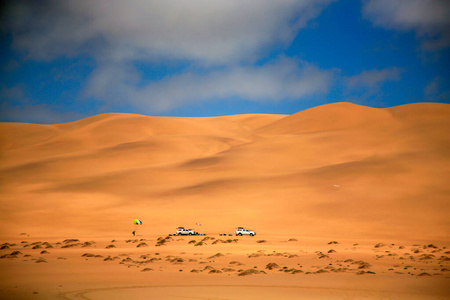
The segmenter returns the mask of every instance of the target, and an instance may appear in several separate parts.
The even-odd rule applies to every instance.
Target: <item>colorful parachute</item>
[[[135,225],[142,225],[142,221],[138,220],[140,219],[135,219],[134,222]]]

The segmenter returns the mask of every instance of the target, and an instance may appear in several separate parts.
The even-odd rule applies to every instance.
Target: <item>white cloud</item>
[[[444,77],[437,76],[436,77],[429,81],[427,85],[424,87],[423,91],[425,98],[429,101],[444,101],[449,102],[450,100],[450,89],[448,89],[448,86],[447,81]]]
[[[2,102],[20,100],[24,98],[24,91],[22,86],[20,85],[15,85],[17,86],[9,87],[2,87],[0,91],[0,102]]]
[[[285,45],[290,43],[300,28],[304,27],[307,21],[318,15],[323,7],[333,0],[245,0],[202,0],[190,1],[174,0],[152,1],[130,0],[76,0],[48,1],[14,1],[9,7],[3,21],[3,26],[9,29],[14,37],[14,46],[27,51],[33,59],[51,59],[60,55],[75,55],[85,52],[96,57],[113,61],[136,60],[152,60],[164,58],[191,60],[208,64],[221,64],[246,60],[251,60],[278,42]]]
[[[437,93],[438,91],[439,77],[436,77],[427,84],[424,89],[424,94],[427,96],[433,95]]]
[[[59,112],[55,110],[50,106],[45,104],[30,105],[20,106],[11,106],[4,103],[0,106],[0,118],[5,121],[24,122],[28,123],[49,124],[53,124],[66,122],[73,121],[86,117],[86,116],[78,113],[72,112]]]
[[[73,112],[62,112],[62,104],[54,104],[50,105],[44,104],[38,104],[32,99],[30,99],[22,85],[18,85],[11,87],[0,87],[0,119],[3,121],[28,122],[34,123],[47,124],[59,123],[77,120],[86,116],[79,113]]]
[[[191,103],[213,99],[240,98],[249,101],[299,99],[327,91],[333,74],[291,59],[283,58],[261,66],[253,65],[271,51],[289,46],[301,28],[305,27],[308,21],[316,17],[324,7],[335,0],[198,0],[194,1],[174,0],[127,0],[67,0],[63,1],[49,0],[38,1],[18,0],[10,3],[2,19],[2,27],[12,33],[14,47],[28,53],[29,58],[40,60],[52,60],[60,56],[76,56],[83,54],[93,57],[97,66],[90,75],[84,89],[84,96],[103,100],[105,104],[115,107],[133,105],[148,113],[165,111]],[[160,64],[188,61],[189,72],[170,76],[159,81],[147,82],[145,74],[139,72],[133,67],[141,63]]]
[[[401,79],[401,71],[398,67],[385,68],[387,69],[378,70],[364,71],[357,75],[351,76],[346,78],[345,80],[349,88],[359,88],[364,87],[375,88],[377,87],[386,81],[397,81]]]
[[[122,103],[127,102],[139,108],[148,113],[165,111],[188,104],[214,99],[238,98],[253,101],[277,101],[299,99],[327,92],[333,77],[333,71],[323,71],[313,66],[293,59],[282,58],[274,62],[259,66],[237,66],[211,71],[201,74],[189,72],[169,77],[141,86],[134,70],[121,65],[110,65],[100,68],[93,73],[86,91],[86,96],[108,99],[116,103]]]
[[[413,30],[421,41],[422,50],[430,50],[430,51],[442,49],[450,46],[450,1],[446,0],[369,0],[364,2],[363,11],[364,15],[372,21],[374,25],[393,29],[406,31]]]

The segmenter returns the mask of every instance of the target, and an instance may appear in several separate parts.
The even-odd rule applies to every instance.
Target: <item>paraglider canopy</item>
[[[142,225],[142,221],[138,220],[140,219],[135,219],[134,222],[135,225]]]

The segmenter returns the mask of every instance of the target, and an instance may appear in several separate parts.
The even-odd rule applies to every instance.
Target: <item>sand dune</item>
[[[314,108],[291,115],[243,115],[203,118],[152,117],[129,114],[104,114],[69,123],[49,125],[0,123],[0,169],[1,201],[0,236],[2,244],[0,266],[5,289],[3,295],[38,297],[31,289],[44,286],[41,296],[48,299],[56,295],[70,299],[81,297],[100,299],[133,294],[142,295],[167,296],[167,286],[174,288],[172,296],[201,294],[208,298],[219,293],[231,299],[240,299],[239,295],[257,295],[262,299],[275,299],[280,287],[286,292],[286,299],[298,299],[299,293],[306,298],[326,298],[332,295],[376,298],[398,295],[421,300],[421,289],[437,299],[448,294],[444,287],[449,267],[444,259],[450,228],[448,219],[450,187],[448,183],[450,172],[450,105],[427,103],[379,109],[344,103],[335,103]],[[155,237],[173,233],[177,226],[191,227],[218,240],[204,240],[204,248],[193,246],[200,241],[167,240],[163,247]],[[258,232],[258,240],[236,243],[218,235],[233,233],[236,226],[246,226]],[[303,285],[281,276],[283,272],[296,275],[320,274],[334,278],[326,281],[309,279]],[[56,292],[52,272],[58,272],[63,282],[81,282]],[[393,252],[393,245],[426,243],[423,249],[417,248]],[[411,283],[403,274],[413,275],[422,280],[416,291],[407,290]],[[138,230],[140,248],[130,241],[122,242],[134,230]],[[161,264],[146,261],[159,252],[169,257]],[[91,284],[79,279],[93,268],[97,271]],[[379,279],[349,279],[349,275],[372,275],[372,269]],[[182,285],[174,286],[173,277],[196,286],[189,289]],[[323,246],[325,240],[344,241],[345,247],[337,245]],[[62,240],[74,237],[83,240],[68,247]],[[387,287],[391,279],[404,280],[395,288]],[[381,246],[366,248],[377,241],[390,246],[388,251]],[[123,264],[140,271],[130,277]],[[12,284],[26,288],[26,294],[11,289]],[[144,273],[160,286],[148,286]],[[40,262],[26,265],[16,263],[25,254],[25,262]],[[340,284],[354,284],[351,290],[342,290]],[[120,253],[131,252],[122,265]],[[145,223],[138,227],[132,224],[136,217]],[[204,285],[195,285],[196,276],[200,276]],[[107,238],[121,240],[118,244],[107,242]],[[30,239],[28,246],[20,244],[22,239]],[[38,239],[45,238],[54,242],[45,244]],[[38,280],[30,274],[45,274]],[[425,246],[440,244],[440,249]],[[229,293],[228,287],[241,294]],[[375,285],[373,294],[366,292]]]
[[[318,234],[348,237],[410,235],[412,230],[417,238],[447,238],[449,225],[445,210],[448,206],[449,142],[450,108],[445,104],[414,104],[385,109],[376,109],[345,103],[336,103],[313,108],[293,115],[245,115],[205,118],[150,117],[128,114],[105,114],[66,124],[46,125],[1,123],[1,175],[4,215],[1,221],[2,234],[15,234],[19,232],[74,232],[81,230],[108,233],[121,233],[129,231],[129,220],[138,217],[146,221],[146,230],[167,232],[180,224],[204,223],[204,231],[219,232],[243,224],[272,234],[280,231],[314,236]],[[22,221],[13,227],[8,225],[18,219]],[[47,217],[28,217],[43,213]],[[54,220],[60,224],[55,229]]]

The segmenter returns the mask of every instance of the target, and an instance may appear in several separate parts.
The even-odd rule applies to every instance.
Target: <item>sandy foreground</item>
[[[54,238],[39,239],[23,236],[14,243],[3,244],[0,263],[1,273],[0,294],[3,299],[363,299],[448,299],[449,293],[450,250],[443,244],[374,243],[366,240],[338,241],[272,236],[179,236],[155,237],[119,237],[112,240],[98,237],[87,240]]]
[[[0,122],[0,299],[371,299],[450,299],[449,283],[450,233],[449,205],[450,185],[450,105],[431,103],[413,104],[383,109],[377,109],[345,103],[337,103],[317,107],[291,115],[242,115],[204,118],[151,117],[131,114],[104,114],[69,123],[49,125]],[[170,236],[179,225],[207,234],[188,237]],[[256,237],[236,237],[233,233],[238,225],[257,231]],[[142,220],[142,226],[132,225],[135,218]]]

